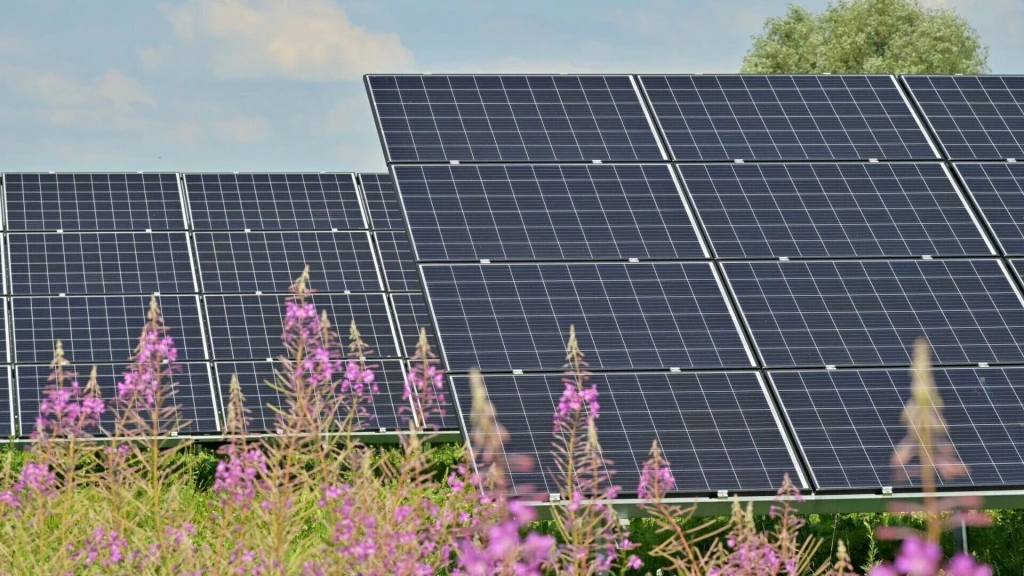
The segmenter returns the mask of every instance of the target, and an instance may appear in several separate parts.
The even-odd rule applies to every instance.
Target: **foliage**
[[[791,5],[785,16],[768,18],[761,35],[754,38],[753,45],[745,57],[741,71],[745,73],[814,73],[973,74],[987,72],[988,49],[981,42],[978,34],[965,19],[947,8],[927,8],[915,0],[835,0],[823,13],[815,14],[797,5]]]
[[[466,447],[435,447],[430,426],[443,405],[444,374],[423,333],[405,385],[411,408],[399,448],[383,449],[363,445],[354,433],[370,415],[366,409],[377,389],[370,351],[353,324],[346,344],[309,300],[308,270],[296,281],[285,304],[282,339],[286,349],[272,383],[284,400],[273,438],[254,439],[246,434],[247,411],[237,378],[230,385],[223,444],[216,455],[183,440],[166,440],[185,427],[174,401],[177,350],[154,297],[137,347],[112,400],[101,399],[94,374],[81,386],[58,345],[30,451],[0,451],[0,574],[218,574],[255,575],[394,574],[513,575],[635,573],[643,567],[710,576],[758,574],[855,574],[853,562],[835,523],[831,539],[818,528],[808,532],[794,505],[801,495],[786,477],[769,518],[757,518],[737,502],[729,519],[694,520],[691,511],[665,503],[675,481],[656,443],[643,470],[639,493],[652,518],[623,523],[611,502],[620,492],[599,442],[600,390],[590,383],[585,358],[570,327],[563,392],[554,415],[553,444],[560,498],[552,503],[552,520],[538,524],[527,486],[510,490],[509,474],[532,464],[504,453],[508,432],[500,425],[480,373],[469,374],[473,399],[472,428]],[[918,458],[931,475],[961,472],[944,442],[944,426],[926,365],[919,362],[906,422],[913,432],[893,457],[904,463]],[[934,574],[944,555],[937,536],[951,522],[950,507],[931,498],[909,518],[928,527],[924,533],[891,530],[885,535],[904,538],[894,563],[865,566],[874,574]],[[947,573],[983,576],[992,570],[963,554],[947,561]],[[877,558],[895,550],[872,538]],[[112,431],[99,426],[107,410],[115,416]],[[950,501],[959,513],[976,502]]]

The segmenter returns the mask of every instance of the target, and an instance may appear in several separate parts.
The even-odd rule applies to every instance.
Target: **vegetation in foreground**
[[[964,510],[978,507],[979,501],[926,499],[922,508],[898,510],[909,515],[877,534],[895,549],[870,539],[867,566],[854,567],[837,523],[831,538],[809,530],[795,508],[801,496],[786,478],[769,518],[755,519],[751,509],[735,504],[730,519],[696,520],[690,510],[664,501],[676,483],[656,444],[644,468],[639,493],[650,519],[622,523],[610,503],[619,493],[599,444],[599,389],[590,384],[584,355],[570,331],[564,390],[555,414],[552,442],[561,494],[550,522],[536,523],[528,489],[519,486],[514,496],[508,486],[509,472],[531,463],[500,458],[507,433],[496,418],[480,374],[472,374],[473,420],[469,442],[447,474],[439,474],[439,449],[431,445],[430,424],[443,402],[444,376],[423,335],[404,390],[412,408],[399,450],[384,451],[361,444],[353,433],[368,416],[366,407],[377,390],[367,347],[353,324],[346,345],[309,300],[306,273],[298,279],[286,304],[282,338],[286,350],[273,383],[287,403],[278,415],[278,436],[254,441],[246,437],[246,412],[237,379],[232,384],[223,446],[209,487],[200,481],[213,462],[187,442],[164,441],[186,427],[174,402],[177,349],[154,298],[138,345],[112,400],[101,398],[94,374],[81,386],[57,343],[51,378],[27,460],[8,450],[0,485],[0,574],[381,574],[597,574],[654,571],[693,575],[842,574],[986,575],[993,571],[967,554],[944,555],[940,540],[952,522],[984,523],[985,517]],[[951,455],[923,344],[919,347],[913,396],[904,415],[910,432],[893,459],[923,463],[921,485],[933,490],[935,475],[953,476],[965,470]],[[100,425],[103,414],[113,414],[111,431]],[[639,538],[643,538],[648,566],[641,560]]]

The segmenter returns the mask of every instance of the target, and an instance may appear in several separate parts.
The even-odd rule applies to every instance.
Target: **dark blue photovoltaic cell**
[[[388,292],[417,292],[422,291],[414,254],[410,245],[405,231],[386,232],[374,232],[378,251],[383,268]]]
[[[177,416],[184,424],[182,431],[190,433],[210,433],[219,431],[212,385],[212,374],[207,363],[176,363],[180,368],[174,374],[172,380],[175,384],[173,397],[164,399],[164,405],[168,407],[178,406]],[[22,365],[16,367],[17,383],[19,394],[22,436],[29,436],[35,429],[35,422],[46,388],[53,383],[47,381],[53,370],[47,365]],[[118,364],[97,365],[97,380],[102,398],[107,399],[107,409],[99,420],[103,429],[112,433],[117,417],[116,406],[112,401],[117,395],[117,382],[122,381],[125,366]],[[82,363],[70,367],[76,374],[81,387],[86,387],[92,368],[91,364]]]
[[[14,427],[12,407],[12,397],[10,371],[10,367],[0,367],[0,436],[5,437],[9,437],[14,434]]]
[[[753,365],[710,264],[705,263],[493,264],[422,265],[427,294],[448,368],[454,372],[472,369],[509,371],[514,369],[561,371],[571,325],[575,325],[578,342],[593,369],[715,368],[748,367]]]
[[[948,158],[954,160],[1001,160],[1011,158],[1024,158],[1024,76],[987,75],[983,76],[904,76],[903,80],[936,136]]]
[[[725,262],[722,267],[766,367],[854,366],[909,366],[915,340],[923,336],[928,339],[935,364],[1024,363],[1024,306],[998,260],[944,260],[775,262]]]
[[[237,375],[245,406],[249,411],[246,431],[254,433],[275,432],[277,415],[270,406],[287,411],[286,401],[279,392],[266,383],[282,385],[276,382],[274,372],[275,362],[257,362],[218,362],[216,368],[221,397],[226,405],[230,398],[230,386],[232,374]],[[375,380],[380,392],[362,404],[367,414],[359,418],[357,430],[377,430],[384,427],[391,432],[398,428],[406,429],[405,421],[411,414],[408,401],[402,399],[406,371],[398,359],[367,363],[373,367]],[[347,413],[338,415],[345,418]]]
[[[286,292],[308,264],[310,274],[309,287],[322,292],[375,292],[383,290],[374,260],[368,232],[341,232],[319,231],[293,232],[267,232],[254,231],[250,232],[195,232],[199,267],[204,292],[252,293],[257,291],[270,292]]]
[[[992,251],[943,165],[935,163],[788,164],[678,164],[683,180],[718,258],[834,257],[871,257],[991,255]]]
[[[367,229],[360,206],[354,175],[349,173],[297,173],[293,174],[186,174],[184,177],[193,227],[197,230],[330,230]]]
[[[954,166],[980,210],[1004,252],[1009,255],[1024,255],[1024,164],[1012,163],[956,163]]]
[[[601,398],[600,438],[604,457],[612,462],[616,473],[614,479],[625,497],[635,497],[641,472],[653,441],[657,440],[676,480],[676,494],[698,494],[719,491],[771,491],[780,486],[786,473],[798,486],[803,484],[795,462],[757,374],[749,372],[689,373],[617,373],[592,375],[588,384],[597,385]],[[563,490],[552,482],[557,469],[552,455],[552,416],[565,387],[560,374],[541,375],[489,375],[484,381],[498,421],[509,432],[501,453],[477,454],[510,464],[513,456],[529,456],[536,465],[528,471],[513,470],[509,479],[517,493],[558,493]],[[452,381],[466,422],[472,422],[474,405],[466,376],[453,376]]]
[[[196,293],[197,288],[194,276],[187,232],[131,232],[83,233],[15,233],[9,235],[10,247],[12,295],[104,294]]]
[[[42,174],[32,173],[18,174],[6,173],[4,177],[8,229],[14,231],[143,230],[185,230],[184,214],[177,175],[172,173],[162,174],[113,173],[109,174],[79,173]]]
[[[44,364],[53,360],[56,340],[62,341],[66,356],[70,362],[80,364],[99,362],[128,362],[138,344],[150,305],[151,296],[74,296],[70,297],[16,297],[12,299],[12,326],[14,362]],[[175,343],[179,361],[194,361],[206,359],[197,296],[162,295],[156,299]]]
[[[637,92],[629,76],[591,76],[557,75],[518,76],[462,75],[387,76],[369,75],[366,80],[389,162],[482,161],[518,162],[523,161],[660,160],[665,159]]]
[[[704,259],[706,255],[669,165],[507,165],[487,166],[461,165],[415,166],[394,166],[395,173],[419,261],[539,260]]]
[[[805,160],[934,159],[939,158],[892,76],[885,75],[702,75],[654,76],[642,75],[640,81],[675,160]]]
[[[800,448],[807,459],[814,482],[821,489],[861,489],[888,486],[920,486],[921,461],[917,457],[906,466],[892,466],[891,459],[896,447],[909,434],[901,416],[911,395],[911,374],[907,368],[893,370],[860,370],[771,372],[770,376]],[[967,476],[935,478],[939,486],[1024,486],[1024,385],[1024,368],[993,368],[933,369],[934,384],[943,402],[942,415],[946,423],[948,437],[958,460],[967,465]],[[934,453],[938,446],[934,442],[930,447]]]
[[[438,345],[427,305],[423,294],[417,293],[402,294],[394,293],[389,295],[397,320],[397,327],[404,357],[408,358],[414,356],[418,343],[421,329],[426,329],[428,343],[435,354],[438,354]]]
[[[204,298],[213,349],[212,354],[215,360],[275,360],[286,352],[281,339],[285,297],[281,295],[210,295]],[[330,321],[343,338],[343,343],[347,343],[350,324],[354,319],[363,339],[374,352],[374,357],[397,357],[397,349],[384,294],[334,294],[318,293],[309,298],[318,311],[326,311]]]
[[[360,174],[359,177],[365,203],[368,211],[372,229],[377,230],[405,230],[405,221],[402,214],[400,202],[392,182],[390,174]]]

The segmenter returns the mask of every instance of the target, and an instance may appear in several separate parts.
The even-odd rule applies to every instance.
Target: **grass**
[[[873,537],[875,527],[889,525],[923,526],[923,522],[917,517],[884,513],[859,513],[855,514],[809,515],[803,533],[823,539],[824,544],[816,559],[816,565],[834,555],[834,546],[840,540],[845,542],[855,566],[862,571],[873,562],[894,556],[899,543],[880,541]],[[1019,543],[1024,542],[1024,510],[992,510],[993,523],[991,527],[970,529],[968,540],[970,550],[978,559],[992,565],[996,575],[1024,575],[1024,549]],[[211,490],[218,461],[223,458],[211,446],[195,445],[176,457],[182,467],[188,470],[189,483],[182,487],[181,500],[184,507],[193,511],[193,520],[198,527],[209,521],[208,515],[214,495]],[[653,522],[638,518],[630,521],[630,538],[641,546],[634,551],[644,562],[644,571],[653,571],[665,564],[658,559],[647,556],[647,552],[662,541]],[[437,479],[442,480],[462,460],[463,448],[457,444],[437,444],[430,453],[431,471]],[[9,459],[14,470],[18,470],[29,456],[19,446],[0,447],[0,470]],[[399,462],[402,457],[401,448],[381,445],[376,452],[377,458]],[[554,533],[550,522],[537,522],[530,528],[540,533]],[[950,533],[943,535],[943,547],[947,554],[952,554],[954,545]],[[324,525],[314,522],[307,527],[312,533],[324,530]],[[770,519],[761,516],[757,521],[767,527]],[[727,519],[721,517],[720,521],[723,525]],[[706,519],[690,521],[695,524]]]

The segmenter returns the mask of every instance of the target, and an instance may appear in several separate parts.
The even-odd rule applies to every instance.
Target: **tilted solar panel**
[[[372,229],[377,230],[405,230],[405,221],[402,213],[399,199],[392,183],[390,174],[384,173],[382,174],[359,174],[359,178]]]
[[[0,366],[0,437],[9,437],[15,434],[15,430],[13,396],[11,389],[11,384],[10,367],[4,366]]]
[[[226,406],[230,399],[230,384],[232,375],[236,373],[244,400],[244,406],[250,410],[247,431],[252,433],[273,432],[277,429],[277,414],[271,407],[287,410],[288,406],[284,397],[267,383],[281,386],[275,379],[274,368],[281,369],[279,363],[263,361],[259,362],[217,362],[216,367],[221,397]],[[409,402],[402,399],[404,389],[405,373],[402,363],[398,359],[368,362],[375,366],[374,370],[375,382],[379,388],[379,393],[370,401],[361,404],[368,414],[361,418],[357,429],[370,430],[385,428],[392,431],[398,428],[406,429],[405,420],[411,416]],[[346,414],[339,414],[340,418],[345,418]],[[340,379],[343,375],[339,374],[335,377]]]
[[[284,295],[224,295],[208,294],[204,299],[214,359],[219,361],[242,360],[275,360],[286,351],[281,340],[285,300]],[[319,293],[309,299],[321,311],[326,311],[334,329],[341,335],[343,344],[347,345],[350,323],[354,319],[363,339],[374,351],[374,358],[397,357],[397,351],[384,294],[333,294]]]
[[[433,352],[439,355],[438,344],[430,317],[425,297],[420,293],[393,293],[389,295],[396,316],[398,333],[404,357],[409,358],[415,355],[421,328],[426,328],[428,342]]]
[[[100,294],[197,293],[187,232],[173,232],[31,233],[9,233],[12,295]]]
[[[361,211],[354,175],[350,173],[297,173],[293,174],[185,174],[184,178],[192,224],[196,230],[347,230],[367,229],[367,224]]]
[[[1024,303],[999,259],[971,260],[927,260],[776,262],[724,262],[725,275],[766,367],[857,366],[909,366],[914,341],[922,335],[928,339],[937,365],[1024,362]]]
[[[907,465],[893,466],[891,458],[898,445],[909,432],[901,416],[911,395],[911,373],[905,368],[892,370],[788,371],[770,372],[770,379],[777,390],[786,416],[809,466],[813,481],[821,490],[877,488],[887,486],[920,486],[921,459],[917,457]],[[967,475],[959,478],[939,476],[936,480],[939,486],[1007,487],[1024,485],[1024,414],[1024,368],[977,368],[936,369],[932,373],[935,387],[943,403],[943,416],[955,456],[967,466]],[[938,447],[937,439],[928,448],[935,454]]]
[[[703,259],[708,257],[669,165],[598,165],[592,164],[528,165],[489,165],[394,166],[394,171],[419,261],[478,261],[482,259],[517,261],[646,259]]]
[[[678,164],[678,168],[718,258],[880,257],[990,255],[995,254],[943,163],[870,163],[864,164],[788,163],[784,164]]]
[[[691,373],[618,373],[593,375],[587,385],[596,384],[602,410],[599,422],[602,453],[616,471],[613,482],[622,487],[622,496],[635,498],[641,471],[653,441],[657,439],[676,481],[676,493],[701,494],[720,490],[771,491],[780,486],[786,473],[795,484],[806,486],[758,374],[750,372],[695,372]],[[563,491],[553,480],[556,469],[552,454],[552,416],[565,386],[560,375],[491,375],[484,381],[498,421],[509,433],[502,454],[488,454],[511,465],[511,456],[529,455],[536,463],[532,470],[511,472],[511,482],[517,491],[549,494]],[[473,416],[467,376],[453,376],[453,384],[467,425]]]
[[[1024,157],[1024,76],[947,76],[904,76],[903,80],[949,159],[956,160],[999,160]]]
[[[10,173],[4,175],[8,229],[16,231],[143,230],[185,230],[184,212],[177,174],[171,173],[113,173],[109,174],[77,173],[44,174],[32,173],[14,174]]]
[[[709,263],[550,263],[542,264],[421,264],[443,354],[449,370],[561,370],[571,325],[575,325],[578,341],[593,369],[713,368],[748,367],[754,365],[718,278]]]
[[[103,296],[93,295],[62,297],[15,297],[11,299],[14,361],[18,363],[48,364],[53,358],[56,340],[62,340],[67,360],[78,364],[110,362],[128,362],[138,344],[138,340],[144,326],[150,302],[150,296]],[[195,361],[207,358],[197,296],[160,295],[157,301],[177,348],[179,361]]]
[[[163,405],[168,408],[177,406],[176,416],[182,432],[193,433],[210,433],[220,431],[213,394],[212,373],[207,363],[176,363],[180,368],[171,378],[175,385],[173,397],[164,398]],[[27,436],[34,433],[41,400],[45,397],[45,389],[54,383],[47,381],[53,370],[47,365],[21,365],[16,367],[17,383],[19,395],[22,435]],[[124,366],[120,364],[97,365],[97,383],[107,408],[100,419],[101,429],[93,433],[113,433],[116,420],[119,416],[115,399],[117,395],[117,383],[123,380]],[[81,363],[68,367],[78,374],[77,379],[82,389],[86,387],[92,368],[91,364]]]
[[[407,233],[403,231],[392,232],[387,231],[383,232],[374,232],[377,247],[383,268],[388,292],[418,292],[422,290],[416,263],[415,256],[409,243]]]
[[[310,271],[309,287],[324,292],[380,292],[383,288],[374,260],[368,232],[332,232],[328,231],[284,232],[251,231],[247,232],[195,232],[199,267],[204,292],[286,292],[308,264]]]
[[[675,160],[801,160],[936,159],[941,157],[929,140],[894,78],[887,75],[688,75],[671,76],[641,75],[640,82]]]
[[[993,232],[996,239],[1003,251],[1009,255],[1024,255],[1024,165],[1013,163],[955,163],[954,166]]]
[[[450,75],[367,75],[366,82],[388,162],[483,161],[517,162],[523,161],[660,160],[665,159],[635,85],[629,76],[534,75],[530,76]]]

